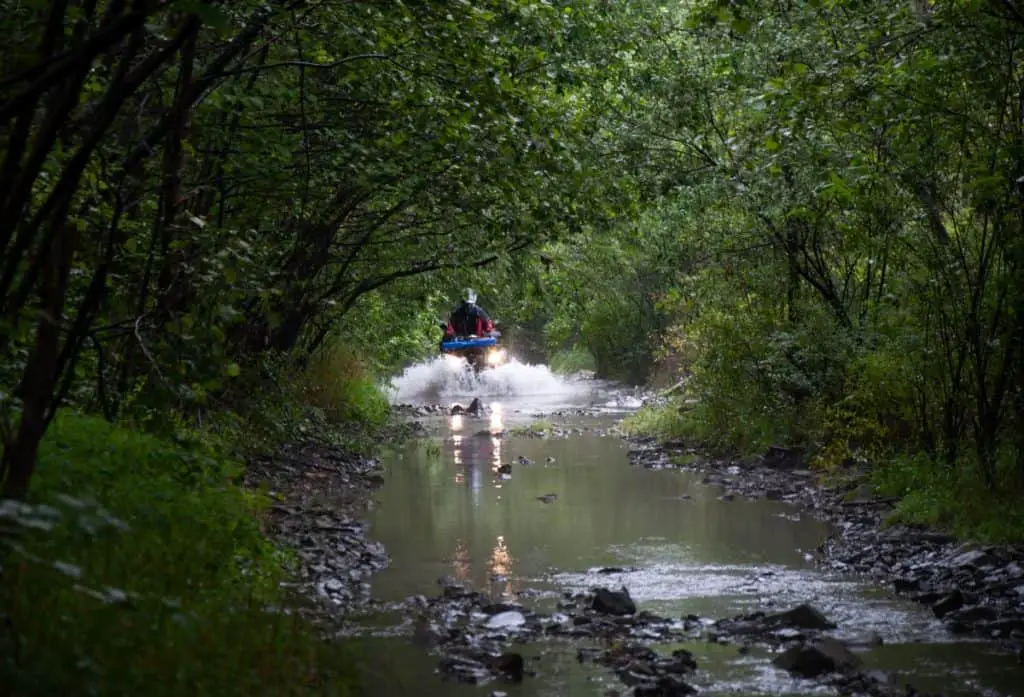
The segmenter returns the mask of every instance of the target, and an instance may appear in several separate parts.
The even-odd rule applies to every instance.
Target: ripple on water
[[[870,593],[871,586],[861,581],[811,569],[796,569],[779,565],[694,564],[676,560],[686,558],[685,549],[666,544],[659,555],[644,554],[644,561],[631,557],[640,568],[619,573],[603,573],[595,568],[586,572],[564,572],[551,575],[548,580],[567,590],[578,592],[597,586],[626,586],[634,600],[645,609],[667,616],[694,614],[718,618],[764,610],[784,610],[802,603],[811,603],[837,624],[836,637],[859,642],[876,633],[887,643],[950,642],[954,639],[936,619],[917,605]]]

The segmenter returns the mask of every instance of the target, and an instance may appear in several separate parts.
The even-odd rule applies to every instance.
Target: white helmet
[[[477,299],[477,295],[475,291],[468,287],[465,291],[466,301],[470,304],[475,304]]]

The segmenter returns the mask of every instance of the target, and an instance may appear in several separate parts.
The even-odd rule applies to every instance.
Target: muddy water
[[[494,595],[549,609],[563,590],[584,590],[594,585],[627,585],[639,608],[670,616],[690,614],[717,617],[811,602],[840,626],[837,635],[856,643],[880,637],[885,645],[861,653],[868,667],[892,671],[921,689],[941,690],[950,695],[1024,695],[1024,675],[1011,657],[978,643],[953,642],[927,610],[856,579],[823,573],[811,565],[806,554],[829,535],[827,526],[780,502],[721,501],[718,491],[683,473],[630,468],[623,440],[607,433],[623,400],[601,385],[582,390],[578,385],[558,399],[549,394],[544,407],[557,413],[537,416],[531,399],[512,390],[484,399],[495,409],[484,419],[435,418],[433,440],[413,444],[389,457],[387,479],[371,517],[372,536],[387,547],[393,563],[372,581],[375,598],[396,601],[414,594],[435,595],[440,577],[453,577]],[[523,647],[522,652],[538,676],[519,685],[462,686],[443,682],[434,672],[437,660],[403,637],[361,639],[372,680],[368,695],[488,695],[496,689],[514,695],[601,695],[624,686],[600,668],[575,662],[575,646],[563,643]],[[756,650],[741,656],[735,647],[703,643],[689,645],[702,669],[695,682],[709,694],[778,695],[829,694],[772,668],[769,655]],[[492,434],[538,420],[575,433],[567,438],[496,437]],[[562,409],[582,405],[599,408],[595,417],[557,415]],[[376,628],[402,624],[403,617],[375,617]],[[514,462],[511,476],[498,474],[497,465]],[[622,567],[622,573],[598,573],[602,567]],[[538,499],[549,494],[558,497],[547,503]],[[441,396],[459,402],[458,392]]]

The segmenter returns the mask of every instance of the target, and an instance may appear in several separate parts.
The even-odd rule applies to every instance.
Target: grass
[[[870,482],[879,494],[899,497],[899,502],[888,522],[933,527],[951,533],[959,538],[998,543],[1018,542],[1024,540],[1024,509],[1020,504],[1024,491],[1015,468],[1015,458],[1008,456],[1003,458],[994,489],[984,485],[973,462],[968,457],[953,467],[946,466],[920,455],[896,458],[871,470]]]
[[[190,448],[110,424],[98,418],[63,413],[48,433],[40,454],[31,507],[6,516],[4,572],[0,580],[0,607],[10,632],[0,633],[0,679],[13,694],[29,697],[59,694],[161,697],[175,695],[348,695],[357,683],[348,649],[323,641],[309,622],[282,610],[290,604],[281,586],[288,555],[272,546],[261,533],[260,516],[268,498],[239,487],[240,465],[208,449]]]

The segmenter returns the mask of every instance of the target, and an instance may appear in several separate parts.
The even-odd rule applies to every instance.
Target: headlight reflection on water
[[[500,402],[495,402],[490,405],[491,410],[490,419],[490,429],[493,434],[499,433],[503,431],[503,406]]]

